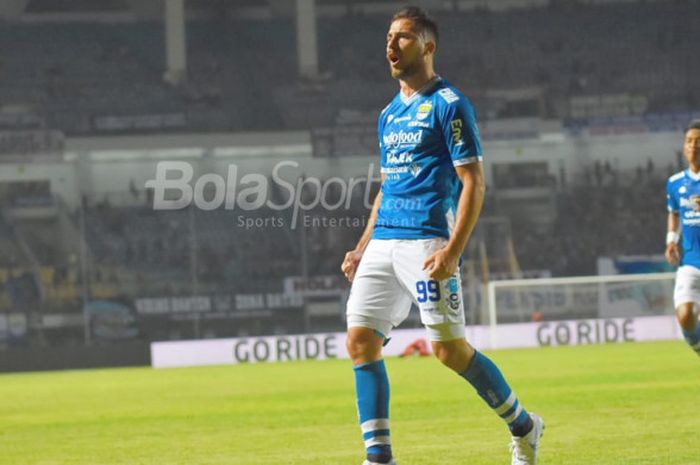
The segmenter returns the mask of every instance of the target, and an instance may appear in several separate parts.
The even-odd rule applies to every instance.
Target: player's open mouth
[[[393,53],[389,53],[387,56],[388,59],[391,64],[394,65],[398,64],[398,63],[400,59],[398,55],[398,54]]]

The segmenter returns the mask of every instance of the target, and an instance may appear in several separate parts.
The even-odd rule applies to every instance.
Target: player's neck
[[[700,175],[700,166],[694,166],[693,164],[689,164],[688,166],[688,170],[693,174],[696,175]]]
[[[437,77],[436,73],[431,69],[425,69],[405,79],[400,79],[400,92],[406,97],[410,97],[425,87],[426,85]]]

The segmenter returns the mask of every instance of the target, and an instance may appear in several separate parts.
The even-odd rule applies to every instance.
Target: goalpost
[[[624,318],[673,314],[673,293],[675,273],[651,273],[643,274],[506,280],[489,282],[487,286],[487,302],[489,325],[493,327],[500,323],[510,323],[547,320],[569,320],[603,318]]]

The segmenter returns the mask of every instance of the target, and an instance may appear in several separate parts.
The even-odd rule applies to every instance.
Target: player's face
[[[684,149],[684,154],[689,164],[700,168],[700,129],[691,129],[686,132],[685,136]]]
[[[387,36],[386,53],[387,59],[392,77],[396,79],[405,79],[414,75],[426,67],[425,57],[426,53],[426,44],[422,36],[415,31],[414,23],[409,19],[397,19],[391,23]]]

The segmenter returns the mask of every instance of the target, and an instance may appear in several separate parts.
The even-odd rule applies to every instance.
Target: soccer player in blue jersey
[[[700,119],[690,123],[685,132],[683,152],[688,164],[688,169],[672,175],[667,183],[668,230],[665,257],[671,265],[680,265],[677,271],[674,293],[674,304],[678,321],[681,327],[684,338],[693,350],[700,356],[700,325],[698,325],[698,305],[700,305]]]
[[[505,421],[512,435],[512,465],[536,464],[538,444],[544,428],[541,418],[525,410],[495,364],[465,341],[465,319],[458,263],[476,222],[484,199],[482,155],[473,109],[469,101],[453,86],[434,72],[433,59],[438,41],[437,25],[420,8],[408,7],[393,16],[386,39],[386,55],[392,77],[399,81],[400,91],[378,118],[378,131],[381,157],[382,187],[375,200],[368,224],[355,249],[347,253],[341,269],[352,284],[347,306],[347,348],[354,366],[358,413],[367,456],[364,465],[394,464],[390,438],[389,411],[389,382],[380,350],[392,330],[406,318],[412,303],[417,305],[434,353],[440,361],[470,383],[491,409]]]

